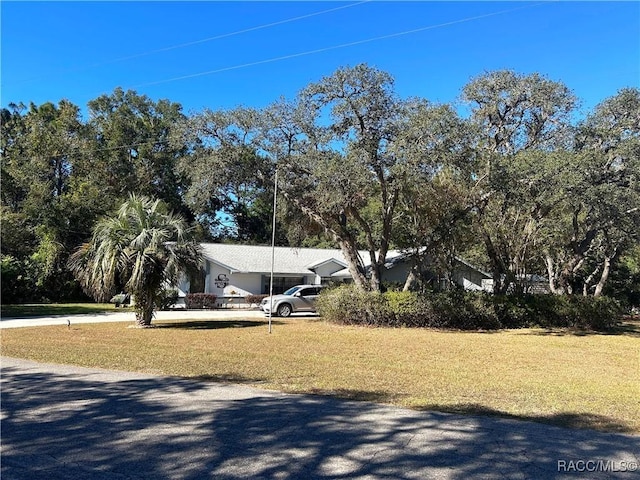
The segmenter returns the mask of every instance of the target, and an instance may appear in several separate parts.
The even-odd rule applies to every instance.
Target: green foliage
[[[55,105],[49,102],[39,106],[31,104],[29,108],[14,106],[11,111],[3,110],[2,138],[2,253],[13,257],[26,267],[22,279],[28,278],[33,284],[26,288],[29,298],[47,298],[57,301],[85,299],[80,290],[65,267],[68,254],[81,241],[85,239],[96,217],[83,206],[92,203],[86,198],[74,206],[74,177],[83,158],[87,153],[84,149],[87,132],[79,117],[80,109],[66,100]]]
[[[617,299],[629,310],[636,309],[636,311],[640,310],[640,245],[637,246],[621,257],[616,269],[612,273],[609,283],[607,287],[606,295],[610,296]]]
[[[395,316],[384,296],[378,292],[364,291],[352,285],[343,285],[335,288],[323,290],[316,302],[316,307],[319,314],[328,321],[335,323],[350,325],[377,326],[395,326]]]
[[[93,134],[89,142],[94,152],[80,166],[82,176],[92,178],[94,182],[100,185],[104,196],[116,205],[132,192],[149,197],[162,199],[171,210],[189,219],[193,218],[182,197],[183,192],[187,186],[185,180],[176,168],[179,159],[187,156],[187,143],[173,141],[178,126],[185,120],[181,105],[164,99],[155,101],[134,91],[117,88],[110,94],[101,96],[88,102],[88,108],[91,120],[88,125]]]
[[[598,297],[540,295],[495,295],[457,290],[439,293],[421,294],[414,292],[389,291],[383,294],[361,291],[349,285],[322,292],[317,303],[319,314],[326,320],[334,323],[384,327],[422,327],[467,330],[492,330],[504,328],[515,328],[536,327],[554,328],[558,327],[585,330],[605,331],[613,328],[619,323],[622,312],[618,303],[611,298]]]
[[[391,235],[399,193],[404,178],[401,171],[404,159],[388,147],[399,134],[399,123],[405,103],[396,97],[393,86],[393,78],[386,72],[362,64],[354,67],[339,68],[330,75],[310,84],[300,92],[295,102],[278,102],[265,111],[264,141],[262,148],[280,167],[279,187],[292,208],[298,212],[298,218],[305,217],[324,230],[345,252],[354,281],[362,289],[380,290],[381,275],[386,255],[391,243]],[[357,255],[361,246],[377,257],[371,266],[371,275],[367,277]]]
[[[158,295],[156,302],[156,307],[160,310],[166,310],[175,305],[179,298],[179,293],[177,289],[169,288],[161,291]]]
[[[273,189],[272,181],[274,170],[273,165],[259,152],[257,135],[261,122],[259,112],[253,109],[239,107],[229,111],[215,111],[207,110],[193,115],[179,124],[174,136],[174,144],[192,146],[188,155],[183,155],[177,165],[177,170],[186,181],[188,185],[184,192],[184,200],[194,213],[206,221],[211,235],[221,239],[229,239],[241,242],[268,243],[271,238],[271,224]]]
[[[589,297],[573,295],[571,296],[554,296],[555,302],[548,314],[548,318],[552,318],[553,324],[545,326],[553,327],[558,326],[565,326],[573,328],[589,330],[606,331],[616,326],[619,322],[622,314],[622,310],[619,303],[615,300],[604,296],[598,297]]]
[[[489,296],[483,293],[466,292],[461,290],[453,290],[427,296],[427,300],[432,313],[432,320],[436,324],[428,325],[440,328],[446,328],[466,330],[490,330],[502,328],[502,324],[498,320],[489,301]]]
[[[472,109],[471,121],[477,130],[478,182],[475,188],[478,208],[475,223],[478,238],[484,243],[493,279],[494,292],[499,293],[515,290],[521,292],[525,290],[524,280],[527,274],[539,272],[544,266],[539,260],[539,249],[542,238],[541,229],[551,210],[550,206],[559,192],[558,171],[566,161],[564,157],[570,144],[570,115],[578,101],[565,84],[547,79],[536,73],[524,75],[511,71],[495,71],[486,73],[474,79],[463,88],[463,97]]]
[[[86,292],[99,300],[105,300],[111,297],[120,283],[135,299],[136,318],[139,325],[147,326],[151,323],[154,308],[160,303],[165,284],[176,284],[180,274],[200,267],[201,257],[199,246],[191,240],[191,230],[182,217],[167,210],[166,204],[157,200],[131,195],[114,216],[101,219],[94,229],[91,241],[83,245],[71,256],[69,265]]]
[[[384,295],[390,309],[394,313],[395,319],[394,323],[398,326],[413,327],[418,327],[433,324],[432,312],[427,301],[425,301],[425,297],[421,296],[414,292],[404,291],[387,291]]]
[[[185,304],[187,309],[212,309],[216,308],[216,302],[217,296],[213,294],[201,293],[188,293],[185,298]]]
[[[38,267],[30,259],[20,260],[12,256],[3,254],[1,261],[1,280],[0,284],[1,290],[1,299],[3,304],[34,303],[48,301],[43,295],[42,289],[37,286],[39,275]]]
[[[342,68],[302,89],[294,101],[280,100],[261,110],[243,107],[184,115],[179,104],[119,89],[88,102],[89,120],[83,121],[80,108],[69,102],[10,105],[0,110],[1,196],[1,253],[6,260],[2,291],[14,299],[63,301],[84,298],[66,265],[70,254],[88,239],[97,220],[117,208],[131,192],[158,198],[189,221],[197,219],[198,240],[216,238],[240,243],[265,244],[270,242],[275,166],[279,170],[277,245],[341,247],[357,286],[380,291],[387,249],[404,248],[412,258],[412,277],[424,286],[432,273],[450,277],[453,258],[461,255],[492,273],[495,293],[527,291],[527,274],[549,275],[551,291],[558,294],[612,295],[630,307],[640,305],[638,262],[633,253],[640,243],[640,126],[640,89],[627,87],[601,102],[583,121],[573,122],[576,99],[567,86],[536,73],[523,75],[510,71],[487,72],[472,80],[461,92],[472,113],[469,118],[459,117],[454,106],[433,104],[424,99],[399,99],[391,75],[366,65]],[[375,259],[367,272],[357,251],[364,249]],[[471,313],[483,306],[468,304]],[[125,285],[116,278],[116,292]]]

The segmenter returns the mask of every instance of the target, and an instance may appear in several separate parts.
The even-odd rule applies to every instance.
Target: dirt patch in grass
[[[9,329],[2,330],[2,354],[39,361],[190,377],[202,380],[241,383],[289,392],[317,394],[387,403],[413,408],[501,416],[538,421],[576,428],[591,428],[607,431],[640,433],[639,370],[640,339],[634,326],[629,325],[615,334],[591,334],[533,329],[487,333],[447,332],[417,329],[382,329],[338,326],[311,319],[279,319],[270,335],[264,320],[158,322],[155,329],[127,329],[122,323]]]

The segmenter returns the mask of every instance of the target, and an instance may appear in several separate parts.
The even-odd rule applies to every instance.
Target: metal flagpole
[[[275,242],[276,220],[277,193],[278,183],[278,170],[276,166],[275,177],[274,194],[273,203],[272,226],[272,243],[271,262],[270,285],[270,307],[269,311],[268,332],[272,334],[273,299],[273,285],[274,273],[275,251]]]

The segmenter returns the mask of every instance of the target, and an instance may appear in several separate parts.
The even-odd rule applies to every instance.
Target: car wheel
[[[281,304],[277,309],[277,312],[278,316],[283,317],[288,317],[292,314],[292,309],[290,305],[286,303],[283,303],[285,304]]]

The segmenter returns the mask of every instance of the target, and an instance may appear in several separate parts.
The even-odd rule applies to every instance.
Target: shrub
[[[0,297],[3,304],[35,303],[48,302],[49,300],[44,290],[41,286],[41,273],[36,262],[29,260],[20,260],[12,256],[3,254],[1,257],[0,268]]]
[[[431,306],[427,300],[422,296],[415,292],[401,291],[387,291],[385,295],[390,309],[393,313],[395,317],[395,326],[415,327],[430,326],[436,323]]]
[[[427,327],[466,330],[489,330],[503,328],[546,327],[565,327],[599,331],[611,329],[618,323],[623,311],[615,300],[605,297],[560,296],[548,295],[492,295],[481,292],[468,292],[457,290],[424,295],[413,292],[389,291],[383,294],[359,291],[353,284],[324,291],[318,299],[317,307],[319,314],[327,320],[336,323],[375,326]]]
[[[395,322],[395,317],[389,307],[385,296],[379,293],[362,291],[353,285],[343,285],[332,289],[324,289],[317,299],[316,307],[318,312],[325,320],[336,323],[348,325],[383,326],[393,326]]]
[[[497,320],[504,328],[520,328],[538,325],[544,320],[545,316],[540,314],[536,306],[536,295],[496,295],[491,298],[492,306]],[[545,303],[542,301],[537,303]]]
[[[179,298],[179,293],[177,289],[164,289],[159,295],[156,303],[156,307],[161,310],[165,310],[170,308],[171,306],[175,305]]]
[[[431,305],[433,321],[430,326],[434,327],[466,330],[483,329],[498,329],[503,326],[498,320],[488,294],[476,292],[467,292],[460,290],[437,293],[430,295],[428,299]]]
[[[557,306],[555,310],[556,316],[556,320],[560,325],[549,325],[552,326],[564,326],[581,329],[601,331],[609,330],[615,327],[620,321],[623,311],[619,303],[617,303],[613,298],[605,297],[564,296],[562,297],[557,297]]]
[[[605,297],[564,296],[548,295],[506,295],[493,297],[494,307],[499,320],[506,328],[518,328],[536,326],[549,328],[554,327],[565,327],[601,331],[608,330],[616,326],[619,322],[623,311],[620,305],[613,299]]]
[[[260,294],[262,295],[247,295],[245,298],[245,302],[250,305],[255,305],[253,304],[259,305],[264,298],[268,297],[268,295]]]
[[[199,293],[191,293],[186,295],[185,300],[185,305],[187,309],[212,309],[216,307],[216,301],[217,297],[213,294]]]

